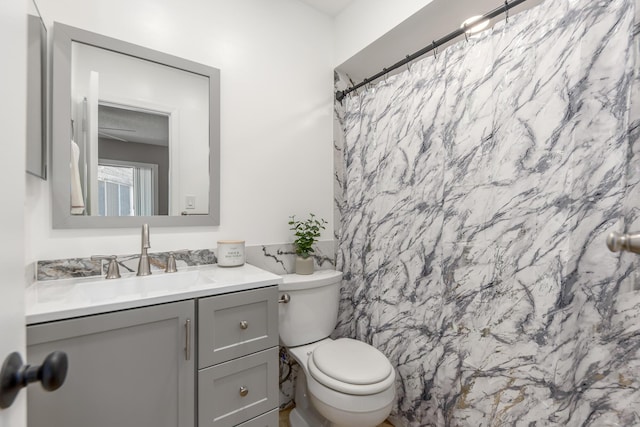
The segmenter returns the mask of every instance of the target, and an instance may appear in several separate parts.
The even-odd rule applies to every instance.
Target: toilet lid
[[[311,374],[317,381],[328,387],[345,393],[362,395],[363,394],[373,394],[384,390],[392,385],[395,378],[395,374],[389,361],[380,351],[365,343],[347,338],[343,338],[333,341],[329,341],[316,348],[308,359],[308,367]]]

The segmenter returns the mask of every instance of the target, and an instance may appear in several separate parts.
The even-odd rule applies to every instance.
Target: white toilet
[[[380,351],[365,343],[347,338],[333,340],[328,338],[336,326],[342,273],[334,270],[321,270],[309,275],[292,274],[283,276],[284,283],[279,287],[280,302],[279,307],[279,327],[280,341],[300,366],[296,383],[295,400],[296,406],[290,415],[291,427],[347,426],[372,427],[383,422],[389,415],[395,396],[395,372],[389,361]]]

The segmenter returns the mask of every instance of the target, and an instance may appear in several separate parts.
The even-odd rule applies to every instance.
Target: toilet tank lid
[[[316,288],[333,284],[341,280],[342,276],[342,272],[333,270],[318,270],[309,275],[291,274],[283,275],[283,282],[279,286],[279,291],[290,291],[304,289]]]

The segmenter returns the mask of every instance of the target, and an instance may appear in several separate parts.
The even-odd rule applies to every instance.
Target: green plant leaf
[[[324,229],[327,221],[321,218],[317,219],[314,213],[310,213],[309,218],[303,221],[295,219],[295,215],[289,216],[290,220],[288,224],[296,237],[293,243],[295,247],[296,254],[305,258],[314,252],[313,245],[321,235],[320,229]]]

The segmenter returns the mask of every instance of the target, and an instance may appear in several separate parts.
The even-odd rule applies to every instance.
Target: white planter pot
[[[297,255],[295,263],[295,274],[308,275],[314,273],[314,262],[313,257],[310,256],[306,258],[301,257]]]

